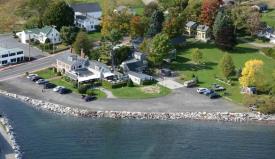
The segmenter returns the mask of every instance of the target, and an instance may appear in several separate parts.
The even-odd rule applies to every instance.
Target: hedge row
[[[275,58],[275,49],[273,48],[262,48],[261,50],[265,55],[273,58],[274,60]]]

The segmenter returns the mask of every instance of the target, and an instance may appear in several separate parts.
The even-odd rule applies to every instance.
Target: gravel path
[[[9,92],[31,97],[32,98],[44,100],[50,102],[74,107],[87,108],[91,110],[100,111],[118,111],[141,112],[199,112],[197,111],[204,112],[246,112],[247,110],[244,106],[238,105],[228,101],[224,99],[220,99],[212,100],[205,96],[196,93],[195,89],[182,88],[174,90],[173,93],[167,96],[163,97],[149,99],[137,100],[115,99],[101,99],[96,101],[90,102],[84,102],[79,95],[73,93],[65,95],[61,95],[56,93],[51,90],[47,90],[44,92],[42,92],[42,86],[39,86],[23,77],[19,78],[3,82],[0,83],[0,89],[6,90]]]

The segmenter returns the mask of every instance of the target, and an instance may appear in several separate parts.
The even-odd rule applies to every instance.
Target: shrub
[[[130,87],[134,87],[134,84],[132,80],[130,78],[127,83],[127,86]]]
[[[94,90],[92,89],[88,89],[86,92],[86,94],[91,96],[94,95],[95,95]]]
[[[155,83],[155,81],[153,80],[145,80],[144,82],[143,80],[141,84],[144,85],[151,85]]]
[[[61,72],[57,72],[57,76],[61,76],[62,75]]]
[[[53,73],[57,73],[57,68],[55,67],[52,68]]]
[[[261,50],[265,55],[270,57],[274,59],[275,59],[275,49],[273,48],[262,48]]]
[[[87,86],[83,85],[82,85],[78,88],[78,92],[81,94],[85,94],[88,88]]]
[[[105,80],[102,81],[102,85],[104,88],[111,89],[120,88],[126,86],[127,86],[127,82],[117,83],[118,84],[113,84]]]

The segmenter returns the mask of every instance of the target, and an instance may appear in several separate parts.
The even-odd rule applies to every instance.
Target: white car
[[[197,91],[198,93],[202,94],[210,89],[204,88],[198,88]]]
[[[27,79],[29,79],[33,77],[38,76],[37,74],[29,74],[27,77]]]
[[[53,89],[54,92],[58,92],[60,89],[64,88],[66,88],[62,86],[58,86],[54,88]]]

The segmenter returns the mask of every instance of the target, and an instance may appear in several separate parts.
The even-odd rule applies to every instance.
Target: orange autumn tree
[[[205,25],[212,27],[213,24],[215,20],[216,14],[217,14],[221,4],[223,3],[222,0],[203,0],[202,5],[201,13],[200,18],[202,23]]]
[[[262,72],[263,64],[264,64],[262,60],[250,60],[246,62],[241,74],[239,81],[243,88],[244,87],[253,86],[257,85],[263,81],[262,76]]]

